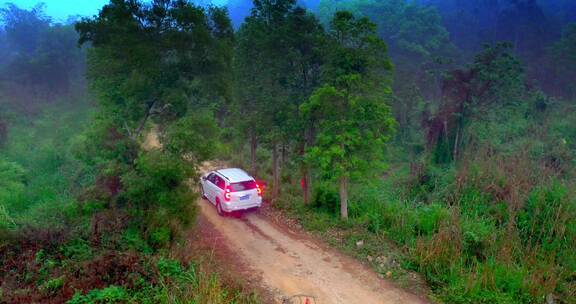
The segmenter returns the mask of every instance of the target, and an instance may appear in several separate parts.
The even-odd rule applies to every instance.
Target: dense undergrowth
[[[275,205],[299,219],[304,228],[321,233],[337,246],[362,259],[368,259],[379,273],[396,278],[401,284],[410,284],[406,270],[420,272],[433,290],[433,297],[448,303],[540,303],[548,297],[554,298],[560,303],[574,303],[574,274],[576,258],[573,250],[576,230],[576,206],[574,185],[555,180],[532,186],[519,208],[515,210],[497,196],[509,190],[511,180],[501,179],[497,185],[483,172],[470,173],[468,177],[477,181],[461,181],[453,176],[434,176],[443,179],[442,187],[453,188],[429,201],[421,201],[389,189],[415,190],[403,184],[409,177],[406,169],[384,180],[380,180],[365,184],[355,184],[352,189],[359,194],[351,197],[350,221],[343,222],[335,217],[339,195],[334,189],[318,190],[311,206],[302,205],[298,193],[287,194]],[[400,248],[400,253],[389,243],[389,239]],[[362,240],[361,247],[355,244]]]
[[[121,190],[117,188],[115,175],[102,174],[101,167],[108,164],[96,160],[78,159],[79,151],[87,151],[90,134],[86,130],[91,118],[91,106],[80,98],[78,102],[62,101],[48,106],[40,113],[31,117],[12,112],[8,143],[2,149],[0,161],[0,303],[258,303],[257,297],[232,281],[223,282],[222,278],[202,265],[190,260],[172,258],[175,244],[180,238],[180,232],[194,222],[194,195],[182,181],[192,174],[190,167],[157,151],[141,152],[134,169],[119,173],[123,186]]]
[[[501,134],[490,131],[492,144],[483,139],[482,146],[494,148],[468,151],[461,162],[455,164],[435,164],[425,157],[409,162],[404,150],[390,150],[389,169],[385,175],[356,179],[351,187],[350,219],[346,221],[338,220],[339,200],[337,189],[330,184],[317,179],[312,200],[309,205],[302,204],[299,182],[291,179],[290,163],[285,165],[283,193],[273,204],[299,220],[305,229],[318,232],[336,246],[355,256],[369,262],[383,276],[394,278],[402,286],[415,283],[410,278],[410,271],[419,272],[432,290],[431,297],[444,303],[541,303],[547,301],[558,303],[574,303],[576,286],[576,186],[574,182],[574,127],[565,127],[573,122],[573,117],[566,117],[561,114],[567,110],[561,103],[550,108],[537,126],[521,122],[533,118],[519,118],[516,124],[507,125],[498,120],[482,124],[481,128],[496,130]],[[262,150],[260,154],[263,164],[269,156]],[[497,143],[504,136],[511,136],[509,141]],[[264,167],[262,175],[270,174],[270,168]],[[546,128],[546,133],[536,132],[536,128]],[[474,135],[483,134],[481,129]]]
[[[235,280],[233,275],[217,275],[208,263],[201,263],[203,252],[187,246],[196,221],[196,195],[189,185],[188,180],[196,177],[198,164],[211,156],[209,147],[218,136],[211,112],[200,100],[206,95],[220,96],[212,82],[218,82],[216,69],[228,66],[225,52],[206,61],[195,60],[217,48],[227,47],[232,30],[223,9],[198,7],[186,1],[139,2],[114,0],[103,7],[98,15],[61,24],[46,15],[42,3],[28,10],[10,4],[0,7],[0,51],[2,55],[0,66],[0,303],[258,303],[258,298]],[[147,131],[153,124],[162,130],[160,141],[167,149],[144,147],[143,142]],[[205,116],[195,116],[201,106]]]
[[[216,157],[248,169],[259,179],[268,181],[272,204],[299,218],[304,228],[318,231],[349,253],[367,260],[384,276],[412,283],[409,270],[420,273],[431,289],[433,298],[448,303],[576,303],[576,278],[576,120],[573,90],[575,26],[566,24],[562,37],[557,29],[546,34],[540,21],[527,22],[539,8],[537,1],[511,1],[498,13],[498,5],[483,8],[510,21],[510,27],[497,22],[491,26],[512,30],[501,37],[495,35],[483,49],[478,42],[459,51],[442,23],[442,12],[416,2],[352,1],[340,3],[349,11],[331,12],[336,6],[324,0],[317,17],[292,0],[258,1],[241,27],[235,30],[224,8],[196,6],[190,1],[136,1],[112,0],[94,16],[69,24],[56,23],[44,14],[42,4],[28,11],[9,4],[0,11],[0,252],[0,302],[10,303],[49,302],[92,303],[256,303],[257,297],[223,278],[208,274],[201,263],[177,258],[174,250],[195,221],[195,197],[188,184],[200,162]],[[163,149],[144,147],[141,142],[151,124],[157,129]],[[95,104],[71,97],[78,86],[84,91],[84,74]],[[556,18],[540,12],[541,21],[555,28]]]

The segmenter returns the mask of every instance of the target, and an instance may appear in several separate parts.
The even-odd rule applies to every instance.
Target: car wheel
[[[217,200],[216,204],[216,208],[218,215],[223,216],[225,216],[225,211],[222,209],[221,204],[219,200]]]

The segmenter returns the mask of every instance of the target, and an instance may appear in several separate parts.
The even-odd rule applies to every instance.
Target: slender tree
[[[307,103],[302,105],[301,109],[305,116],[316,124],[317,134],[315,144],[307,149],[307,158],[321,168],[325,175],[338,180],[340,192],[340,213],[342,218],[348,218],[348,191],[350,178],[368,171],[369,167],[382,158],[384,145],[393,133],[395,125],[395,121],[391,114],[387,101],[390,95],[390,77],[391,65],[386,54],[386,47],[383,41],[376,37],[375,26],[366,18],[356,18],[349,12],[344,11],[336,13],[331,23],[329,60],[323,69],[324,85],[315,91]]]
[[[251,170],[253,174],[257,173],[256,152],[259,144],[264,144],[270,147],[272,154],[273,183],[272,192],[273,199],[279,196],[280,187],[281,158],[286,158],[286,147],[292,144],[300,145],[301,154],[304,150],[306,128],[302,123],[298,113],[300,104],[307,99],[313,89],[317,86],[320,72],[321,57],[319,51],[324,32],[317,19],[305,10],[296,6],[294,0],[285,0],[267,1],[255,1],[252,13],[245,21],[238,33],[236,53],[237,93],[236,112],[239,118],[237,123],[247,136],[250,146]],[[310,175],[303,169],[305,176]]]

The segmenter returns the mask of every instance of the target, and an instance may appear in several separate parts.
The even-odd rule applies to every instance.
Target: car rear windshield
[[[255,189],[257,188],[257,185],[255,181],[246,181],[242,182],[234,183],[230,184],[230,186],[232,191],[237,192]]]

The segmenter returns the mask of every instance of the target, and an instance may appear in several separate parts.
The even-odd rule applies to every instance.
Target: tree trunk
[[[279,195],[280,191],[280,164],[279,149],[278,144],[274,143],[273,144],[273,149],[272,153],[273,161],[273,191],[272,195],[273,199],[277,199]]]
[[[312,197],[312,170],[308,164],[304,163],[302,167],[302,187],[303,193],[304,203],[307,204],[311,201]],[[314,125],[309,125],[311,126],[306,127],[304,131],[304,142],[301,149],[301,155],[304,156],[305,154],[306,147],[311,147],[314,143]]]
[[[306,188],[304,191],[304,192],[306,203],[308,203],[311,201],[312,197],[312,183],[313,185],[312,176],[312,171],[308,168],[307,167],[305,176],[306,182]]]
[[[287,151],[286,144],[284,143],[282,143],[281,148],[281,159],[280,166],[283,167],[285,166],[287,158]]]
[[[257,137],[254,131],[251,131],[250,138],[250,143],[251,163],[251,174],[256,177],[257,175],[257,161],[256,157],[257,145]]]
[[[347,219],[348,217],[348,176],[343,175],[345,176],[340,177],[340,210],[341,218],[343,219]]]
[[[456,161],[457,161],[458,157],[459,146],[460,136],[460,127],[457,127],[456,129],[456,133],[453,150],[453,160]]]
[[[146,124],[146,123],[151,115],[155,105],[157,101],[154,101],[148,105],[144,118],[141,121],[139,125],[132,136],[133,136],[132,140],[137,140],[140,136],[141,132],[142,132]]]
[[[311,198],[311,173],[307,165],[303,165],[301,169],[301,186],[303,194],[303,200],[305,205],[306,205],[310,202]]]
[[[6,123],[2,121],[0,121],[0,149],[7,141],[8,129]]]
[[[311,176],[310,170],[307,164],[303,160],[305,153],[306,141],[303,141],[300,146],[298,152],[301,158],[301,168],[300,166],[301,178],[300,182],[303,195],[303,200],[305,205],[309,203],[311,198],[310,192]]]

